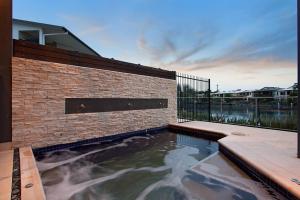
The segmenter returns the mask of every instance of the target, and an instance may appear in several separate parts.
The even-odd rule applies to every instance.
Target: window
[[[19,38],[20,40],[24,40],[34,43],[39,44],[39,32],[38,30],[34,30],[32,31],[19,31]]]
[[[53,41],[50,41],[46,39],[45,41],[45,45],[55,47],[57,47],[57,42]]]

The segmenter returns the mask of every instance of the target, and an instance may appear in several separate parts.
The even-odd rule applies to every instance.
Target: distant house
[[[226,91],[221,92],[217,92],[212,94],[213,97],[253,97],[253,91],[247,90],[243,90],[240,89],[231,91],[224,92]]]
[[[297,92],[298,88],[297,87],[297,83],[296,83],[292,86],[287,88],[271,87],[263,87],[262,89],[256,90],[239,90],[241,89],[230,91],[216,92],[211,94],[213,98],[214,97],[241,97],[245,98],[258,97],[264,97],[283,98],[287,98],[291,96],[297,96]]]
[[[20,40],[25,40],[34,43],[42,45],[46,45],[58,48],[79,52],[96,56],[100,56],[99,54],[82,41],[70,31],[66,28],[61,26],[46,24],[29,21],[21,20],[17,19],[13,19],[13,39]]]
[[[294,85],[287,88],[286,88],[279,90],[278,89],[277,96],[279,98],[286,98],[290,96],[297,96],[297,92],[298,88],[297,87],[297,83],[294,84]]]
[[[238,91],[236,94],[237,97],[245,97],[250,98],[248,97],[253,97],[253,91],[249,90],[245,90],[241,91]]]
[[[275,97],[277,96],[277,92],[283,88],[275,87],[264,87],[264,88],[257,90],[253,91],[253,96],[256,97]]]
[[[239,89],[237,90],[229,91],[217,92],[212,94],[213,97],[236,97],[238,92],[242,90]]]

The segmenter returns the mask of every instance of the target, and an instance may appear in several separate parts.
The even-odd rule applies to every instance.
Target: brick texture
[[[88,68],[56,63],[13,57],[12,98],[12,123],[13,127],[12,138],[14,147],[19,147],[31,145],[34,147],[42,147],[57,144],[79,141],[80,140],[127,132],[162,126],[176,121],[176,81],[174,80],[146,76],[112,71]],[[168,108],[162,109],[153,109],[129,111],[106,112],[102,113],[70,114],[65,115],[65,98],[87,98],[114,98],[118,97],[131,98],[168,98]]]

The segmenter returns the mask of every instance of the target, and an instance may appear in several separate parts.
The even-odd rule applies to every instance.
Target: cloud
[[[230,36],[223,34],[223,30],[215,29],[213,22],[197,31],[191,29],[188,31],[174,27],[172,31],[159,27],[152,27],[143,31],[138,39],[138,48],[143,51],[146,56],[150,57],[151,63],[157,66],[166,66],[167,69],[192,72],[207,69],[232,67],[242,73],[254,74],[263,70],[278,69],[291,69],[296,67],[297,62],[296,13],[292,10],[287,8],[281,9],[275,9],[271,6],[269,6],[253,15],[252,23],[246,26],[248,28],[242,30],[232,30],[232,37],[226,45],[215,51],[210,50],[213,47],[217,47],[224,44],[223,40],[227,40]],[[160,29],[159,35],[154,38],[150,37],[152,30]]]
[[[204,69],[221,68],[225,68],[229,66],[233,68],[237,71],[245,73],[250,74],[256,73],[263,70],[268,70],[284,68],[295,68],[296,64],[295,62],[287,60],[275,60],[271,58],[261,58],[253,60],[248,59],[250,60],[245,59],[241,60],[235,60],[231,58],[226,58],[222,59],[209,60],[205,61],[203,60],[199,60],[192,62],[178,63],[175,67],[176,69],[180,69],[180,67],[184,65],[185,70],[190,72]]]
[[[176,62],[181,62],[198,53],[202,50],[206,50],[204,49],[209,46],[210,42],[206,39],[204,40],[203,38],[196,41],[196,43],[192,47],[185,51],[178,53],[175,60],[171,63],[169,64],[178,63]]]
[[[185,64],[191,71],[205,68],[220,67],[231,65],[239,66],[242,71],[252,71],[264,69],[279,68],[292,68],[296,67],[297,56],[296,53],[296,41],[295,26],[284,27],[278,30],[262,36],[253,39],[249,38],[239,38],[234,42],[226,49],[225,49],[223,54],[218,55],[207,58],[199,59],[193,61],[182,63],[177,63],[181,65]]]
[[[83,36],[86,35],[91,35],[101,33],[105,30],[105,27],[97,26],[91,26],[93,25],[86,27],[87,28],[79,32],[79,35]]]
[[[281,4],[272,2],[262,8],[258,9],[254,12],[241,12],[241,17],[248,15],[248,21],[241,20],[234,26],[225,20],[208,19],[208,23],[198,23],[198,20],[189,19],[191,23],[166,23],[164,20],[160,21],[150,16],[138,18],[132,18],[131,15],[122,18],[122,23],[117,24],[111,24],[110,21],[103,23],[82,17],[63,15],[62,18],[70,24],[77,28],[78,35],[89,41],[92,47],[96,43],[101,51],[107,52],[116,56],[106,55],[103,56],[117,57],[130,62],[137,62],[146,65],[156,66],[161,68],[194,74],[200,74],[201,76],[214,77],[214,73],[218,73],[216,77],[224,82],[230,82],[231,76],[226,75],[231,72],[237,79],[250,81],[255,81],[259,82],[258,78],[273,80],[271,75],[275,70],[279,73],[287,72],[282,79],[282,83],[290,78],[291,82],[294,80],[294,72],[297,64],[296,11],[289,6],[282,7],[275,4]],[[122,30],[127,33],[125,34],[118,32],[117,31]],[[230,15],[228,19],[233,19]],[[110,46],[111,48],[103,49]]]
[[[163,64],[172,69],[190,71],[190,72],[209,68],[223,68],[229,66],[235,67],[238,71],[246,73],[254,73],[263,70],[278,68],[295,68],[297,60],[296,31],[296,14],[291,14],[280,18],[280,20],[276,21],[277,28],[267,32],[260,33],[259,27],[248,34],[248,37],[243,35],[236,38],[224,49],[220,52],[215,53],[205,57],[193,59],[187,59],[199,52],[205,52],[209,46],[216,44],[219,41],[212,40],[210,36],[204,40],[199,39],[194,42],[196,45],[191,47],[188,51],[182,52],[172,61]]]
[[[162,61],[167,57],[171,55],[177,51],[176,45],[171,39],[166,37],[161,38],[159,39],[163,40],[158,43],[155,44],[158,46],[152,45],[148,42],[144,34],[140,34],[142,35],[137,39],[138,48],[143,51],[154,60],[157,61]]]
[[[161,31],[155,34],[153,34],[151,30],[147,32],[148,31],[143,30],[137,40],[137,44],[138,48],[144,52],[144,54],[152,59],[153,63],[169,65],[182,62],[192,57],[202,51],[203,51],[213,43],[215,34],[218,33],[212,29],[208,29],[206,30],[201,30],[193,31],[189,32],[181,30],[173,30]],[[150,36],[146,37],[148,33]],[[150,35],[155,35],[154,37],[152,36]]]
[[[112,37],[110,32],[109,31],[109,25],[103,22],[96,21],[92,18],[88,18],[81,16],[70,15],[64,14],[59,14],[58,16],[68,24],[68,26],[75,30],[76,34],[77,35],[82,38],[89,42],[91,46],[101,45],[105,45],[110,46],[114,45],[116,40]],[[93,45],[91,42],[89,41],[93,41]]]

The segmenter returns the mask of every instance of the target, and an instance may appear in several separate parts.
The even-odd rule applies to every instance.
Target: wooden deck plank
[[[188,122],[184,123],[176,123],[170,125],[190,128],[201,131],[208,131],[222,133],[228,136],[217,141],[221,144],[257,170],[264,175],[287,190],[295,196],[300,199],[300,186],[290,179],[296,179],[300,180],[300,159],[297,158],[297,132],[292,132],[258,128],[233,125],[215,123],[205,122]]]
[[[11,198],[11,194],[12,178],[10,177],[8,178],[3,178],[5,179],[0,178],[0,200],[10,200]]]
[[[10,142],[6,142],[4,143],[0,143],[0,151],[3,151],[12,150],[12,143]]]
[[[21,199],[24,200],[42,200],[46,199],[38,169],[37,169],[35,160],[31,147],[22,147],[24,148],[20,148],[20,161],[21,181]],[[32,187],[27,187],[28,185],[32,185]]]
[[[0,200],[10,200],[11,198],[12,175],[13,167],[13,150],[8,150],[6,151],[0,151],[0,193]]]

